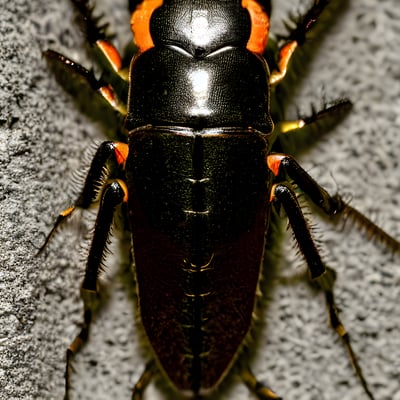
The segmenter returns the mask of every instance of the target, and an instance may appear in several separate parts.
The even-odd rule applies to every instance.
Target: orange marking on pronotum
[[[150,20],[153,13],[155,9],[159,7],[163,4],[163,0],[145,0],[140,4],[132,14],[130,24],[131,22],[131,29],[133,33],[135,43],[138,47],[140,52],[143,52],[154,46],[150,31]]]
[[[258,54],[263,54],[265,49],[268,37],[270,22],[269,17],[259,3],[254,0],[242,0],[242,6],[247,9],[250,15],[251,21],[251,33],[250,38],[247,44],[247,49]]]

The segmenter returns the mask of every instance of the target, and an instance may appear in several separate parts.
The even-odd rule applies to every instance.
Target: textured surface
[[[78,330],[81,314],[79,288],[84,266],[81,233],[74,227],[63,230],[51,244],[43,257],[33,258],[57,214],[74,198],[71,182],[73,171],[82,170],[84,149],[104,137],[101,127],[82,114],[50,73],[41,55],[42,50],[51,47],[89,65],[68,1],[56,1],[20,0],[6,3],[2,0],[0,22],[0,376],[0,399],[58,399],[62,397],[65,349]],[[400,186],[399,182],[400,118],[400,15],[397,0],[351,2],[324,35],[315,42],[313,57],[296,91],[294,103],[305,114],[311,103],[319,105],[323,97],[330,99],[346,96],[356,103],[349,117],[298,157],[301,162],[317,179],[331,190],[351,195],[353,205],[375,218],[396,237],[400,238]],[[346,326],[350,330],[366,376],[378,400],[400,400],[400,338],[399,334],[400,258],[365,240],[356,230],[341,231],[318,218],[314,218],[324,251],[330,264],[338,269],[337,300]],[[277,280],[265,318],[267,327],[260,335],[252,365],[259,378],[265,380],[285,399],[308,400],[364,399],[365,395],[353,374],[340,343],[327,326],[323,298],[302,283],[282,284]],[[75,398],[129,399],[129,388],[141,372],[143,364],[133,323],[134,305],[121,277],[121,266],[109,260],[106,279],[111,282],[107,305],[93,327],[92,340],[77,359],[74,378]],[[124,1],[99,0],[99,9],[109,12],[108,20],[118,33],[118,45],[121,49],[129,39],[129,18]],[[273,26],[282,32],[281,17],[301,9],[296,0],[285,5],[277,4]],[[302,263],[289,250],[285,260],[281,262],[280,275],[294,275]],[[234,384],[221,394],[222,399],[252,399],[243,385]],[[147,399],[163,398],[162,392],[152,386],[146,394]]]

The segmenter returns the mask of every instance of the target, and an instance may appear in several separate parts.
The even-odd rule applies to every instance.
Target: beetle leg
[[[118,51],[110,40],[111,36],[106,34],[107,24],[100,25],[99,22],[103,16],[93,17],[93,7],[89,5],[89,1],[85,0],[71,0],[72,3],[82,17],[83,23],[82,29],[90,45],[96,48],[102,56],[107,67],[111,67],[113,73],[121,77],[123,80],[128,81],[128,69],[122,67],[122,60]]]
[[[126,105],[119,97],[112,86],[107,83],[102,79],[96,79],[92,70],[88,70],[78,63],[55,51],[51,50],[47,50],[43,54],[49,62],[54,62],[59,63],[69,69],[74,73],[83,78],[89,85],[92,90],[96,92],[116,111],[123,116],[127,115]]]
[[[326,300],[331,327],[335,330],[340,337],[349,355],[350,360],[355,371],[366,393],[371,400],[374,400],[351,345],[349,336],[342,323],[339,317],[334,298],[333,288],[336,276],[334,271],[330,268],[326,267],[321,258],[314,242],[311,236],[310,229],[302,213],[294,192],[285,184],[280,183],[273,186],[272,193],[272,200],[277,199],[283,206],[288,217],[296,239],[300,249],[304,256],[311,272],[312,283],[324,291]]]
[[[305,127],[328,117],[339,116],[348,111],[352,107],[352,103],[347,99],[340,99],[333,104],[326,107],[319,111],[313,111],[311,115],[299,118],[300,119],[289,121],[282,121],[277,124],[277,128],[280,133],[286,134]]]
[[[125,183],[120,180],[114,180],[107,184],[102,194],[101,202],[95,225],[94,234],[91,244],[84,278],[81,290],[81,296],[84,303],[84,317],[83,326],[80,332],[69,346],[66,353],[65,394],[65,398],[68,399],[70,387],[70,380],[72,369],[72,360],[75,355],[88,340],[90,325],[99,304],[99,300],[97,292],[97,282],[102,263],[106,250],[106,246],[115,209],[120,204],[127,201],[127,189]]]
[[[283,154],[272,154],[267,157],[267,164],[275,176],[286,173],[312,201],[316,205],[326,214],[331,216],[338,215],[342,215],[351,218],[358,226],[366,231],[368,238],[373,238],[382,243],[390,249],[396,252],[400,251],[400,242],[386,232],[361,213],[346,203],[340,195],[336,194],[332,196],[323,188],[290,156]]]
[[[314,25],[321,14],[329,3],[329,0],[314,0],[314,4],[300,20],[294,29],[290,31],[283,45],[279,48],[279,52],[277,64],[278,69],[271,72],[270,83],[273,86],[283,80],[287,72],[289,62],[296,49],[304,43],[306,39],[306,35]]]
[[[347,352],[353,368],[360,381],[363,388],[368,397],[372,400],[374,400],[374,397],[369,388],[351,344],[350,337],[339,317],[338,311],[335,303],[334,294],[334,284],[336,280],[336,273],[332,268],[327,268],[326,273],[321,277],[312,282],[312,285],[323,291],[325,296],[330,325],[336,332],[339,336]]]
[[[254,393],[260,400],[281,400],[281,397],[274,393],[269,387],[262,383],[258,381],[250,369],[247,365],[241,365],[240,375],[243,381],[250,391]]]
[[[96,153],[91,164],[84,186],[74,205],[61,212],[57,218],[55,223],[52,229],[46,238],[44,243],[38,251],[37,256],[41,253],[51,239],[58,227],[64,223],[72,214],[75,209],[78,208],[87,209],[98,200],[98,195],[107,179],[113,172],[122,170],[126,159],[128,155],[128,145],[120,142],[116,142],[106,141],[101,144]]]
[[[153,360],[148,363],[147,364],[144,371],[135,385],[132,391],[132,395],[131,400],[141,400],[143,395],[143,393],[146,388],[150,382],[156,371],[156,365],[154,361],[155,360]]]
[[[311,235],[310,228],[302,212],[295,193],[286,183],[274,184],[271,193],[271,201],[278,201],[284,208],[287,215],[295,237],[301,251],[309,267],[311,278],[314,279],[320,277],[325,271],[325,266],[322,260]]]

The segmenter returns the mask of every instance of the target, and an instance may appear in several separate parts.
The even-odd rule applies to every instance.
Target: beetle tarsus
[[[49,242],[52,238],[59,227],[63,225],[67,219],[71,216],[76,207],[72,206],[61,212],[57,218],[55,223],[49,234],[47,236],[43,244],[39,249],[36,254],[36,256],[40,256],[44,249],[45,249]]]
[[[246,365],[241,365],[240,370],[240,375],[244,383],[253,394],[260,400],[282,400],[282,398],[277,395],[273,390],[263,383],[257,380],[250,368]]]
[[[73,370],[72,362],[74,357],[81,349],[88,340],[89,336],[89,332],[93,314],[97,310],[98,301],[95,306],[93,302],[91,302],[91,309],[88,304],[84,303],[84,318],[83,325],[79,333],[72,342],[69,346],[66,352],[66,358],[65,381],[65,393],[64,400],[68,400],[70,398],[71,382],[71,377]]]
[[[362,386],[366,394],[370,400],[374,400],[375,399],[364,376],[363,372],[356,355],[351,344],[350,336],[339,317],[339,313],[335,302],[334,293],[334,284],[336,280],[336,272],[328,266],[324,275],[312,282],[312,285],[317,287],[324,292],[330,325],[336,332],[340,338],[348,354],[351,363],[356,375],[359,379]]]
[[[143,394],[144,391],[149,384],[151,380],[156,372],[156,365],[154,360],[150,361],[146,365],[145,369],[137,382],[132,390],[132,395],[131,400],[142,400]]]
[[[362,231],[364,231],[366,236],[369,240],[376,241],[395,253],[400,253],[400,242],[395,238],[377,225],[371,220],[350,205],[346,203],[343,210],[345,221],[349,219]]]
[[[103,193],[100,207],[96,221],[95,230],[90,249],[84,279],[82,284],[81,295],[84,305],[84,319],[82,328],[80,332],[75,338],[68,348],[66,354],[66,367],[65,378],[66,396],[70,389],[70,380],[72,369],[72,361],[74,357],[88,340],[91,322],[99,306],[99,299],[97,291],[98,281],[98,277],[102,261],[104,255],[115,208],[119,204],[125,200],[125,188],[117,181],[113,181],[106,185]]]

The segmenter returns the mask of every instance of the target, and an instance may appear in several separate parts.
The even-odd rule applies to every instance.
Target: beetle
[[[121,205],[125,209],[131,230],[141,320],[156,361],[151,361],[134,388],[132,398],[139,399],[151,377],[160,372],[166,376],[178,392],[190,397],[199,398],[212,392],[235,364],[246,386],[260,399],[279,399],[269,387],[257,381],[240,356],[252,325],[264,256],[265,238],[274,210],[281,207],[286,213],[314,284],[325,293],[331,325],[342,339],[357,375],[368,397],[373,397],[337,312],[333,294],[334,272],[327,268],[320,255],[289,179],[293,182],[327,215],[344,214],[353,219],[392,249],[398,250],[399,243],[348,204],[338,194],[331,196],[290,156],[281,152],[281,134],[293,131],[348,108],[349,102],[344,100],[296,121],[283,121],[270,103],[280,82],[284,79],[290,59],[327,6],[329,1],[315,1],[310,9],[299,21],[279,47],[275,63],[264,58],[270,18],[270,1],[213,1],[209,0],[131,1],[132,25],[138,53],[133,59],[128,74],[122,66],[121,57],[92,13],[87,1],[72,1],[82,15],[89,43],[96,47],[112,68],[111,85],[72,60],[51,50],[46,52],[46,57],[63,65],[79,75],[106,100],[109,105],[123,116],[127,142],[106,141],[100,146],[93,160],[82,191],[73,205],[61,213],[40,251],[45,247],[53,234],[78,208],[87,209],[93,204],[100,203],[82,287],[84,310],[84,326],[67,351],[66,382],[66,399],[70,393],[73,357],[87,340],[94,311],[97,306],[97,283],[115,209]],[[122,101],[127,90],[129,102]]]

